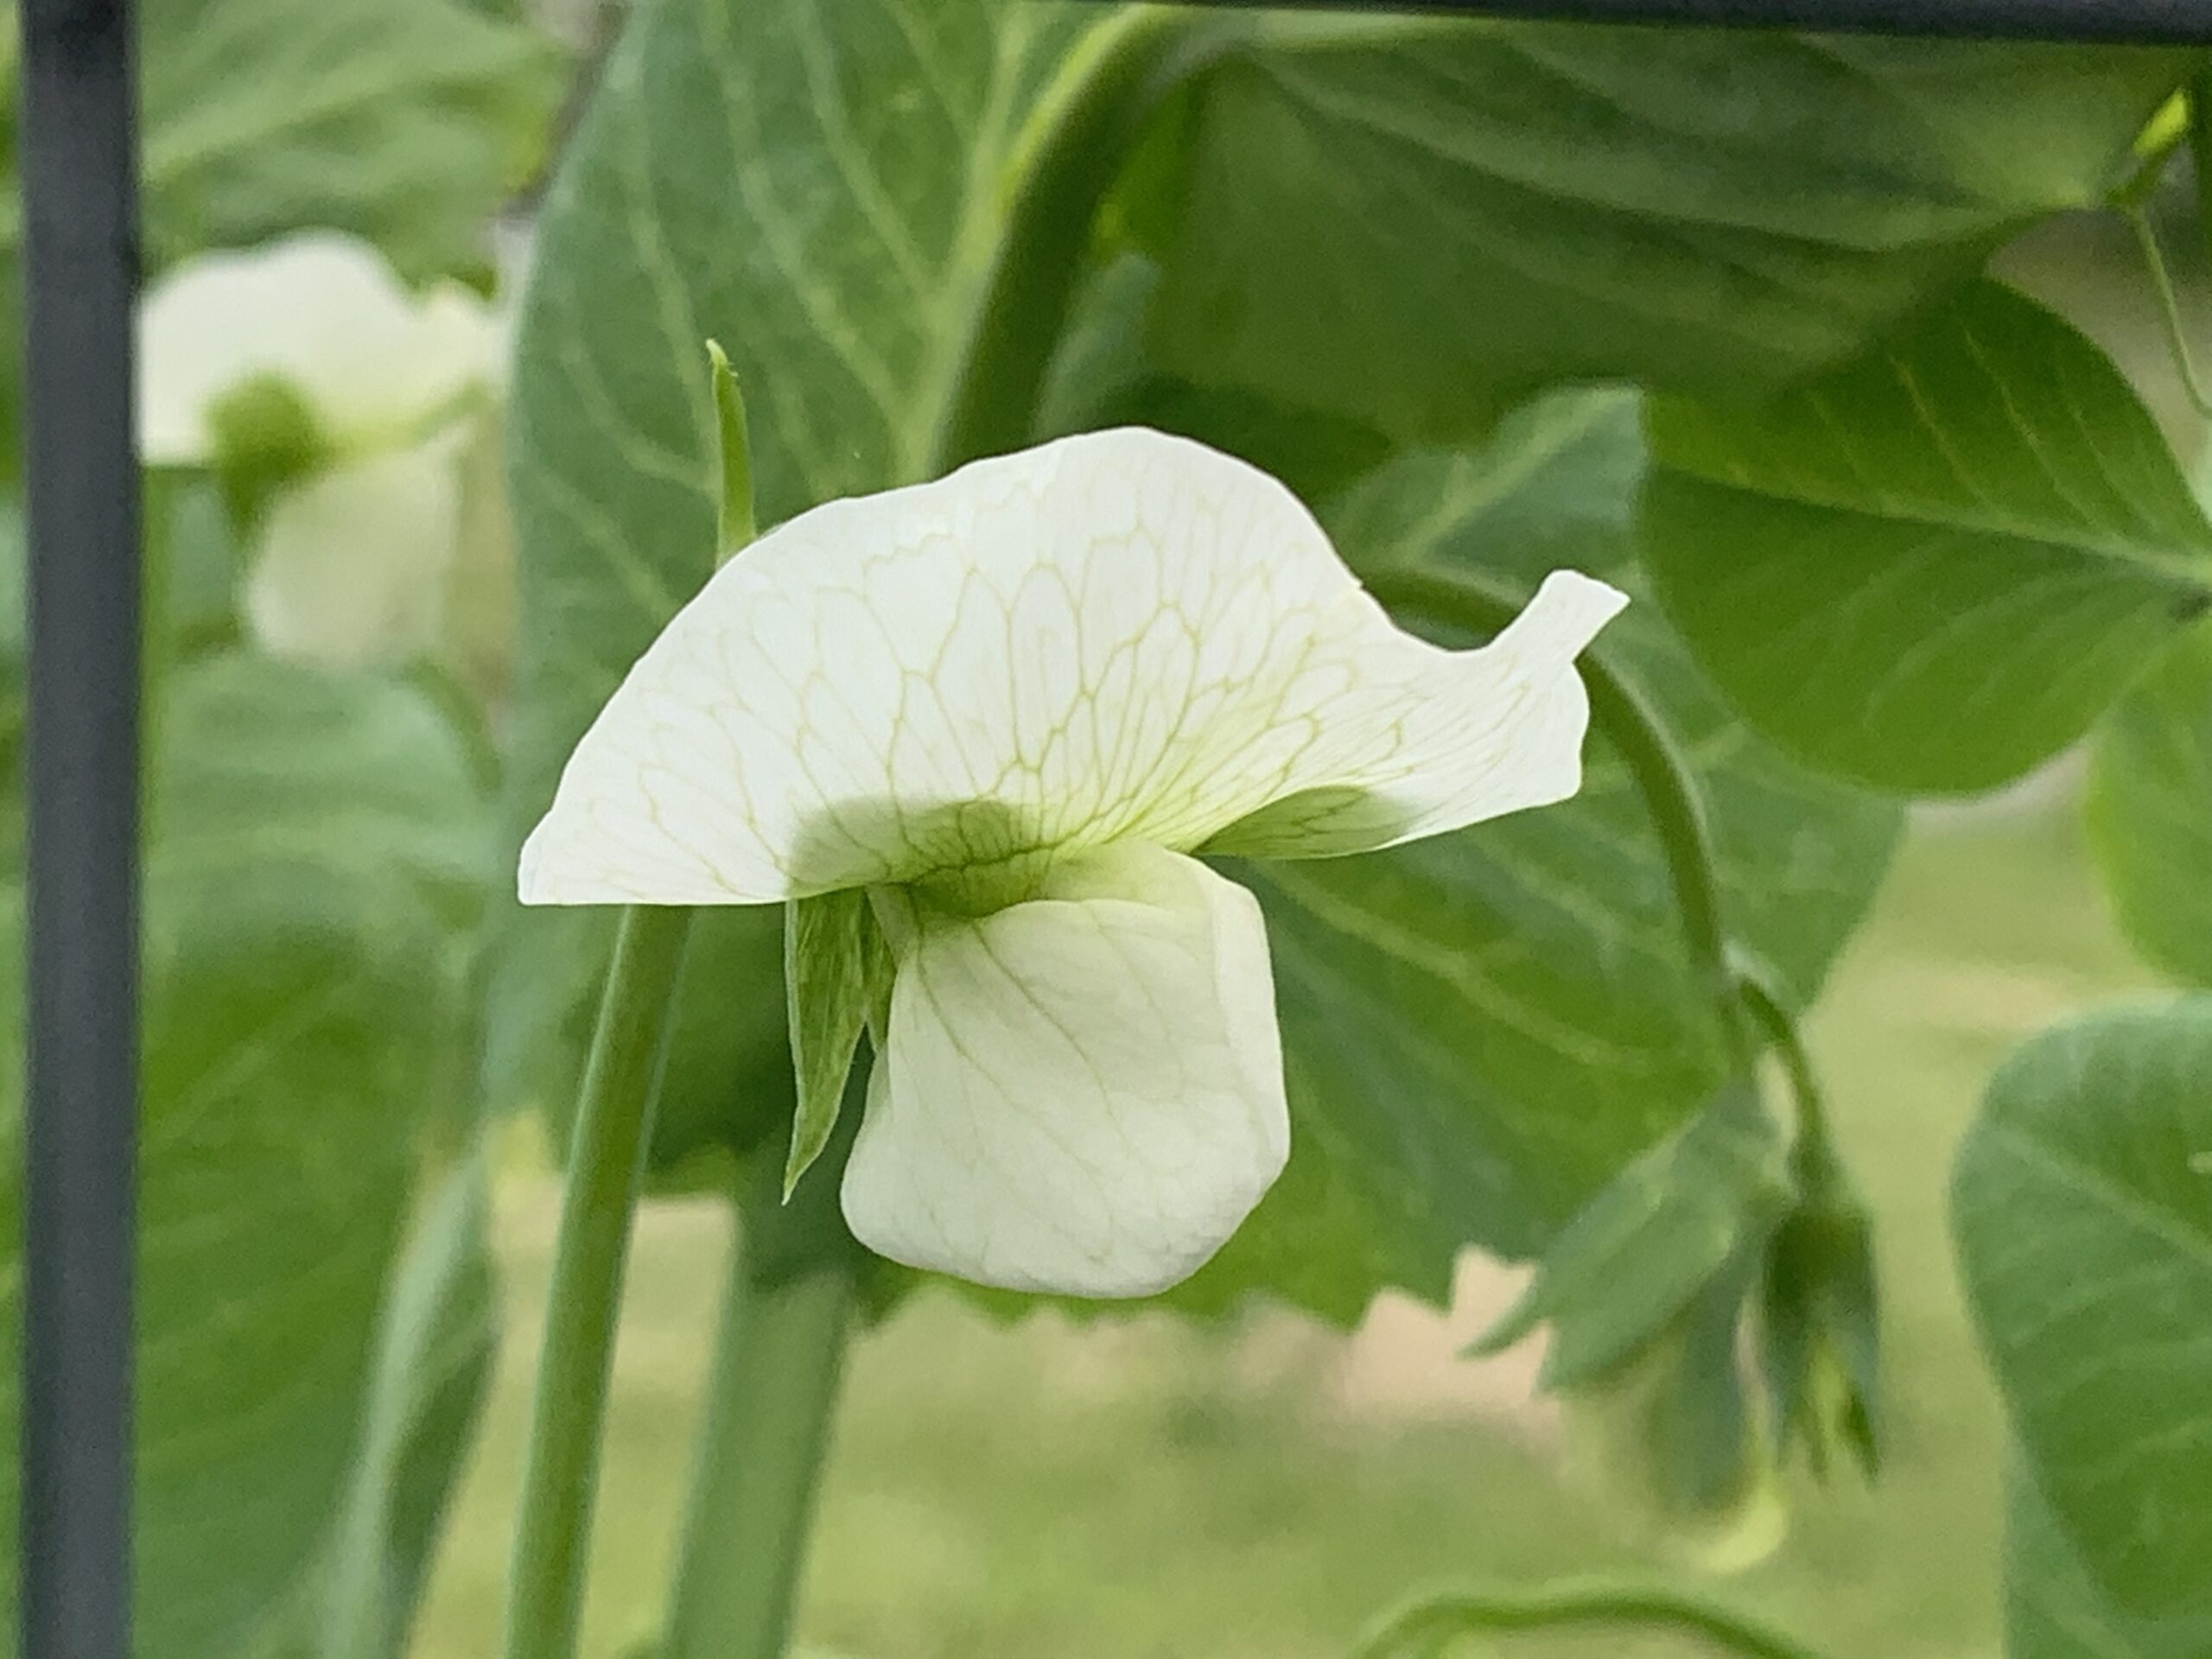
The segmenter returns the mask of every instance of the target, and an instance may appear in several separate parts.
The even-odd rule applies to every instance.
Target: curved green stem
[[[1827,1150],[1830,1141],[1825,1095],[1796,1020],[1763,973],[1740,964],[1738,972],[1738,992],[1756,1030],[1779,1058],[1789,1083],[1796,1114],[1799,1157]]]
[[[2120,209],[2133,230],[2154,291],[2171,361],[2186,397],[2199,414],[2212,418],[2212,402],[2198,377],[2175,289],[2155,231],[2143,206],[2132,204]]]
[[[1446,1593],[1416,1604],[1383,1620],[1355,1649],[1355,1659],[1393,1659],[1407,1650],[1433,1651],[1437,1640],[1479,1632],[1522,1632],[1577,1625],[1658,1626],[1696,1636],[1719,1651],[1761,1659],[1817,1659],[1810,1649],[1719,1605],[1688,1593],[1662,1588],[1601,1583],[1550,1585],[1521,1592],[1508,1591]]]
[[[624,911],[575,1120],[547,1308],[509,1590],[504,1651],[508,1659],[569,1659],[575,1650],[601,1439],[632,1213],[641,1181],[681,960],[692,913],[689,909],[632,906]]]
[[[780,1659],[789,1640],[805,1542],[853,1319],[855,1293],[865,1258],[843,1224],[838,1199],[844,1165],[862,1115],[865,1061],[855,1065],[836,1136],[785,1203],[782,1200],[781,1160],[762,1158],[738,1205],[740,1228],[730,1266],[667,1625],[658,1659]]]
[[[1142,6],[1102,24],[1071,58],[1030,121],[1007,216],[938,426],[931,457],[938,472],[1028,443],[1041,385],[1064,331],[1098,210],[1144,124],[1171,90],[1236,37],[1230,24],[1192,10]]]
[[[1601,647],[1592,647],[1578,659],[1595,722],[1627,766],[1662,843],[1688,952],[1717,1011],[1733,1053],[1747,1066],[1750,1052],[1719,895],[1717,863],[1698,779],[1641,692],[1613,669]],[[1376,574],[1367,580],[1370,590],[1389,607],[1414,611],[1438,624],[1486,636],[1498,632],[1521,613],[1526,596],[1474,572],[1402,569]]]

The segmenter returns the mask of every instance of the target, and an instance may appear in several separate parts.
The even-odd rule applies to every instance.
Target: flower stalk
[[[632,906],[624,911],[574,1125],[547,1307],[511,1576],[504,1647],[505,1659],[569,1659],[576,1649],[605,1409],[634,1205],[641,1184],[683,952],[692,918],[690,909]]]
[[[804,1548],[853,1322],[856,1287],[864,1260],[838,1212],[837,1189],[863,1102],[850,1097],[820,1165],[784,1202],[779,1164],[763,1157],[737,1201],[739,1221],[696,1457],[688,1512],[659,1659],[781,1659],[790,1639]],[[862,1090],[867,1066],[855,1065],[849,1095]]]

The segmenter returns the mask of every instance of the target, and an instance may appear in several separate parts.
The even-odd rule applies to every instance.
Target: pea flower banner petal
[[[524,903],[763,904],[866,887],[897,960],[888,1028],[842,1197],[855,1236],[893,1258],[1001,1286],[1098,1296],[1150,1294],[1201,1266],[1260,1199],[1287,1155],[1287,1118],[1264,934],[1255,901],[1188,854],[1319,857],[1374,849],[1569,797],[1579,785],[1588,703],[1573,658],[1626,601],[1606,584],[1560,571],[1500,638],[1478,651],[1447,652],[1397,629],[1289,490],[1251,466],[1191,441],[1132,428],[1069,438],[967,467],[940,481],[817,507],[770,532],[722,569],[645,652],[578,745],[519,862]]]

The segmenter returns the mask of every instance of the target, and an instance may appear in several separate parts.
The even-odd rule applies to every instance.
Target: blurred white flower
[[[519,862],[520,897],[531,904],[760,904],[864,888],[896,969],[842,1205],[856,1236],[890,1258],[993,1285],[1101,1297],[1148,1294],[1189,1275],[1226,1241],[1283,1167],[1290,1132],[1266,937],[1257,901],[1192,854],[1298,858],[1370,851],[1572,795],[1588,706],[1573,658],[1626,601],[1606,584],[1561,571],[1490,646],[1452,652],[1402,632],[1362,588],[1297,499],[1266,474],[1193,442],[1131,429],[1071,438],[966,467],[938,482],[824,505],[784,524],[723,568],[642,656],[577,747]]]
[[[153,284],[140,307],[138,419],[141,457],[151,465],[216,467],[251,499],[253,525],[245,609],[257,638],[276,653],[337,665],[406,657],[435,638],[460,530],[459,456],[500,391],[506,344],[504,321],[477,296],[452,283],[411,294],[370,245],[339,232],[304,232],[252,250],[210,253],[183,261]]]

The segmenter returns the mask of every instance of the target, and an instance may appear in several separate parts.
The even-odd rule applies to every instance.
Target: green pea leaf
[[[2212,1618],[2148,1619],[2120,1611],[2088,1573],[2071,1541],[2017,1461],[2007,1471],[2005,1491],[2005,1626],[2007,1659],[2196,1659],[2212,1648]]]
[[[561,764],[625,671],[713,569],[719,486],[717,412],[702,352],[709,337],[724,346],[746,396],[753,491],[764,526],[822,500],[912,481],[923,470],[986,270],[1025,117],[1096,13],[1043,3],[1002,6],[967,0],[867,0],[826,9],[799,0],[665,0],[638,16],[609,59],[598,94],[547,200],[521,328],[512,408],[512,471],[521,561],[521,643],[508,807],[516,842],[550,801]],[[795,1105],[781,974],[781,914],[773,907],[702,914],[694,930],[656,1133],[655,1166],[665,1182],[696,1153],[779,1136]],[[488,1033],[493,1096],[568,1106],[612,935],[609,917],[588,912],[511,912],[504,919]]]
[[[353,231],[377,243],[405,269],[419,272],[483,264],[483,221],[538,163],[563,81],[560,55],[544,36],[516,22],[497,21],[454,0],[149,0],[140,9],[143,191],[150,252],[158,263],[203,247],[243,245],[294,227],[319,225]]]
[[[2092,1579],[2124,1614],[2151,1618],[2212,1618],[2212,1370],[2203,1361],[2212,1323],[2212,997],[2198,996],[2088,1015],[2037,1037],[2011,1057],[1993,1081],[1954,1171],[1953,1222],[1971,1302],[2031,1477]]]
[[[1212,1263],[1172,1295],[1186,1308],[1220,1309],[1257,1288],[1347,1321],[1384,1285],[1443,1301],[1456,1253],[1471,1243],[1515,1258],[1541,1255],[1572,1218],[1637,1157],[1713,1100],[1730,1073],[1729,1049],[1688,963],[1674,896],[1643,801],[1602,737],[1592,737],[1583,791],[1571,802],[1367,857],[1236,868],[1266,906],[1294,1114],[1293,1155],[1279,1185]],[[1481,448],[1412,454],[1379,467],[1324,512],[1339,548],[1360,569],[1478,568],[1532,589],[1544,571],[1566,564],[1634,586],[1630,523],[1643,461],[1636,398],[1616,392],[1560,393],[1516,412]],[[1895,842],[1895,806],[1809,776],[1750,736],[1696,672],[1656,607],[1643,601],[1609,626],[1602,646],[1660,710],[1708,792],[1725,906],[1747,946],[1770,962],[1793,1003],[1807,1001],[1869,900]]]
[[[1162,113],[1171,160],[1148,171],[1129,219],[1166,267],[1153,333],[1166,369],[1370,423],[1404,442],[1466,437],[1529,392],[1566,379],[1624,378],[1698,396],[1744,399],[1843,361],[1975,270],[2000,241],[2036,218],[2100,201],[2145,122],[2190,71],[2186,54],[2042,47],[1285,14],[1260,20],[1227,44],[1215,67]]]
[[[488,824],[467,752],[431,704],[402,682],[331,677],[232,656],[179,671],[163,688],[163,756],[152,793],[147,849],[139,1258],[137,1622],[143,1650],[172,1659],[232,1659],[285,1629],[326,1582],[326,1547],[357,1471],[386,1282],[406,1226],[425,1127],[445,1109],[458,1068],[464,893],[488,873]],[[0,1175],[0,1235],[13,1258],[22,1220],[19,1160],[9,1155]],[[20,1075],[19,984],[4,988],[7,1087]],[[0,1341],[16,1341],[18,1278],[13,1259],[1,1280]],[[13,1548],[17,1470],[9,1459],[0,1487],[0,1548]],[[20,887],[6,889],[5,931],[20,929]],[[21,972],[14,943],[0,957],[11,980]],[[17,1402],[10,1389],[0,1408],[10,1435]]]
[[[2187,620],[2212,602],[2212,533],[2154,422],[2111,363],[2070,326],[2023,296],[1986,282],[1969,290],[1864,359],[1748,413],[1662,400],[1649,416],[1656,471],[1642,504],[1643,544],[1662,601],[1707,670],[1747,719],[1778,744],[1819,768],[1891,789],[1937,791],[1981,789],[2013,778],[2075,740]]]
[[[2148,674],[2109,711],[2098,732],[2084,803],[2092,847],[2123,929],[2139,949],[2164,971],[2196,984],[2212,985],[2212,632],[2200,625],[2172,646]]]

